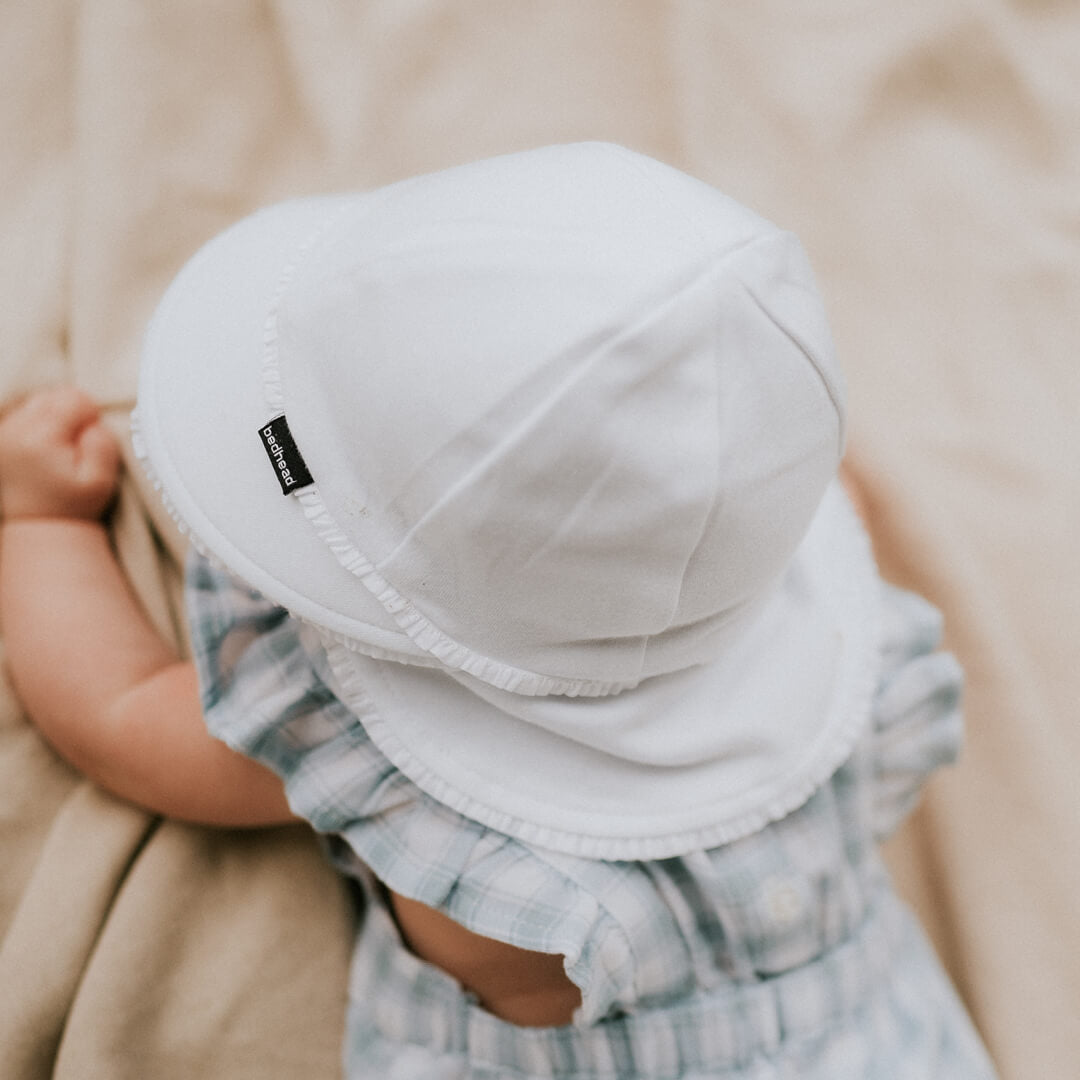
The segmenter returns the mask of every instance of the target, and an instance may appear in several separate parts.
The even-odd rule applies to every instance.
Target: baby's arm
[[[0,420],[0,610],[10,676],[32,720],[62,756],[108,791],[159,813],[212,825],[258,825],[292,820],[279,779],[261,765],[239,755],[208,734],[203,723],[193,665],[180,660],[144,615],[114,555],[101,517],[113,498],[119,465],[118,447],[99,419],[97,406],[77,389],[59,388],[35,394]]]

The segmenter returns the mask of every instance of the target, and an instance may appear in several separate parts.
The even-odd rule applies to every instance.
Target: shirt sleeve
[[[633,963],[622,925],[592,894],[603,889],[585,887],[575,876],[586,864],[574,859],[542,858],[515,840],[461,816],[423,793],[382,755],[356,717],[333,695],[320,671],[319,651],[306,642],[303,624],[199,555],[192,555],[187,572],[187,604],[204,716],[209,731],[239,752],[266,765],[282,778],[291,810],[329,837],[328,852],[341,871],[352,876],[370,873],[394,891],[436,908],[475,932],[527,949],[564,954],[570,976],[583,990],[583,1019],[598,1019],[633,982]],[[605,874],[600,863],[591,872]]]
[[[963,674],[952,654],[941,651],[942,619],[937,609],[915,594],[885,585],[882,677],[875,702],[873,735],[874,771],[872,826],[875,837],[880,841],[892,834],[916,804],[923,783],[936,768],[954,762],[959,753],[963,734],[961,707]]]
[[[186,594],[194,662],[198,676],[203,714],[209,732],[235,750],[266,765],[283,780],[290,808],[323,833],[339,832],[349,820],[382,812],[410,797],[399,774],[371,744],[357,720],[333,694],[319,676],[303,644],[300,623],[286,611],[223,572],[202,557],[194,554],[188,564]]]

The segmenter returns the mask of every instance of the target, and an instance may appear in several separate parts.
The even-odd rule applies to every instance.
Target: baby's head
[[[137,410],[145,452],[175,510],[199,545],[252,585],[357,655],[440,671],[485,697],[602,699],[727,658],[745,668],[751,641],[777,639],[771,662],[784,663],[779,637],[797,626],[800,640],[829,639],[835,628],[819,597],[834,586],[840,555],[809,556],[804,542],[841,457],[844,435],[842,383],[810,268],[795,239],[706,185],[655,161],[611,145],[555,146],[468,165],[367,193],[297,200],[255,214],[210,243],[183,271],[163,301],[149,331]]]

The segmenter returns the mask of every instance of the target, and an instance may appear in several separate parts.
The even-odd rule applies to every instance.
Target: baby
[[[114,492],[119,456],[90,399],[71,389],[43,391],[11,410],[2,423],[0,601],[12,677],[30,715],[59,752],[109,790],[160,812],[207,824],[262,825],[302,818],[325,837],[329,855],[365,892],[350,980],[344,1066],[347,1077],[829,1078],[991,1079],[991,1064],[920,929],[893,893],[875,847],[903,819],[926,775],[957,752],[960,674],[938,645],[939,617],[924,602],[879,581],[864,531],[836,479],[844,441],[844,389],[811,273],[794,239],[695,179],[616,146],[559,146],[485,161],[362,194],[294,200],[253,215],[213,241],[178,275],[148,331],[135,418],[136,451],[192,542],[187,589],[194,662],[180,661],[149,626],[114,560],[102,519]]]

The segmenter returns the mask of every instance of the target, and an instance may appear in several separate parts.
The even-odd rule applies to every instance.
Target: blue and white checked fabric
[[[937,652],[941,623],[934,609],[913,595],[887,587],[884,665],[872,730],[851,759],[800,809],[751,837],[719,848],[653,862],[600,862],[538,850],[463,817],[426,796],[380,754],[358,720],[331,694],[325,657],[312,630],[195,555],[188,568],[189,619],[206,720],[211,733],[281,775],[292,809],[325,835],[336,864],[363,884],[368,901],[353,959],[344,1061],[348,1078],[651,1080],[690,1078],[837,1080],[990,1080],[994,1073],[961,1005],[918,926],[892,892],[875,848],[912,807],[924,777],[956,755],[961,736],[959,671],[949,655]],[[475,932],[532,950],[561,954],[583,1000],[573,1025],[553,1029],[521,1029],[486,1014],[450,977],[405,950],[375,882],[440,910]]]

